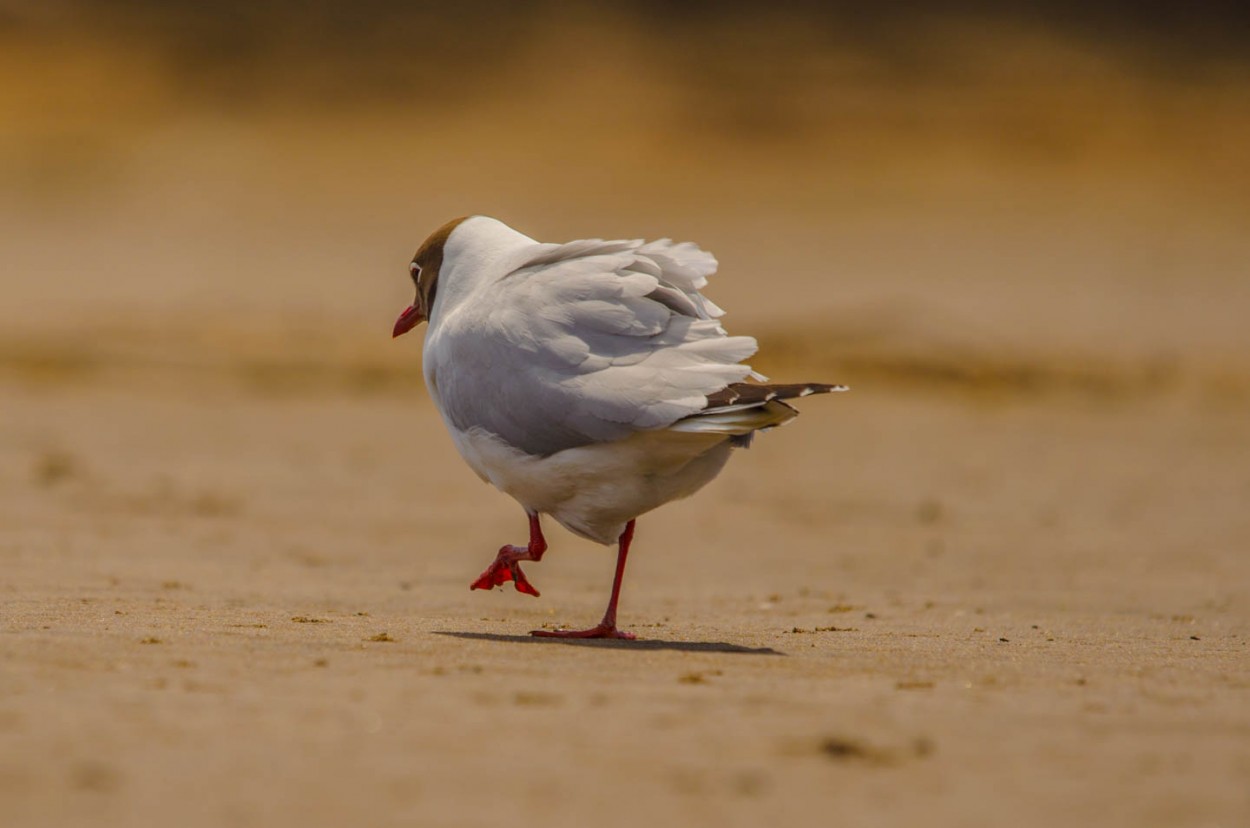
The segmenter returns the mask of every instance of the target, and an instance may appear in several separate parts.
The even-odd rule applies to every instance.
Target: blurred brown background
[[[667,235],[698,240],[723,260],[715,295],[738,326],[779,334],[796,326],[828,336],[923,341],[951,352],[1009,349],[1018,359],[1109,358],[1208,373],[1242,372],[1249,307],[1250,69],[1246,14],[1234,4],[1142,8],[1133,3],[931,4],[717,3],[172,3],[8,3],[0,16],[0,212],[4,223],[5,339],[108,350],[119,328],[191,331],[220,325],[317,331],[356,340],[382,330],[405,294],[402,263],[429,230],[453,214],[491,213],[542,239]]]
[[[0,822],[8,825],[685,825],[1216,826],[1250,821],[1250,29],[1245,4],[656,2],[0,2]],[[668,236],[700,242],[722,262],[708,293],[763,346],[754,366],[780,380],[846,381],[853,393],[810,401],[796,425],[768,435],[697,497],[644,518],[626,582],[621,623],[648,640],[633,648],[535,644],[528,628],[594,620],[610,582],[612,555],[556,530],[543,566],[528,570],[543,598],[464,590],[501,543],[523,539],[521,513],[459,463],[421,386],[416,341],[388,339],[393,318],[412,298],[406,262],[425,235],[450,217],[489,213],[542,240]]]

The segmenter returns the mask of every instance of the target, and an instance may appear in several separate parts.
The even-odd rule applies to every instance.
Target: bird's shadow
[[[711,652],[753,655],[771,655],[780,656],[786,654],[769,647],[750,647],[724,642],[672,641],[656,639],[639,639],[635,640],[554,638],[520,635],[458,631],[436,631],[436,634],[464,639],[526,644],[578,646],[609,649],[654,651],[669,650],[688,652]]]

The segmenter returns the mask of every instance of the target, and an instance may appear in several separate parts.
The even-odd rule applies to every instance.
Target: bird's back
[[[716,266],[715,258],[690,243],[585,240],[562,245],[533,245],[508,269],[489,275],[452,271],[443,275],[443,283],[464,279],[472,289],[442,294],[426,338],[426,379],[449,425],[459,430],[482,429],[529,454],[544,456],[579,446],[622,439],[636,432],[664,428],[705,408],[709,396],[753,374],[741,361],[757,350],[754,338],[728,336],[716,320],[723,312],[699,293]]]

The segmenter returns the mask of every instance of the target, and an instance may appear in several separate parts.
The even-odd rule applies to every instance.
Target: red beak
[[[425,320],[424,316],[421,312],[415,305],[411,305],[404,310],[397,320],[393,329],[393,338],[397,337],[409,331]]]

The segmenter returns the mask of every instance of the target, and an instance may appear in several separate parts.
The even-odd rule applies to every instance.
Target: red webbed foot
[[[488,590],[512,581],[517,591],[537,597],[541,594],[528,580],[519,565],[518,556],[527,550],[508,546],[501,549],[498,557],[470,586],[470,590],[483,589]]]
[[[618,630],[614,625],[609,626],[601,623],[595,627],[582,630],[532,630],[530,635],[537,637],[586,639],[594,638],[636,640],[635,634],[625,631]]]
[[[495,560],[470,586],[470,590],[483,589],[488,590],[512,581],[517,591],[537,597],[541,594],[528,580],[520,568],[519,560],[540,561],[547,547],[546,541],[542,534],[539,518],[536,513],[529,513],[530,541],[528,546],[522,547],[507,545],[500,549]]]

